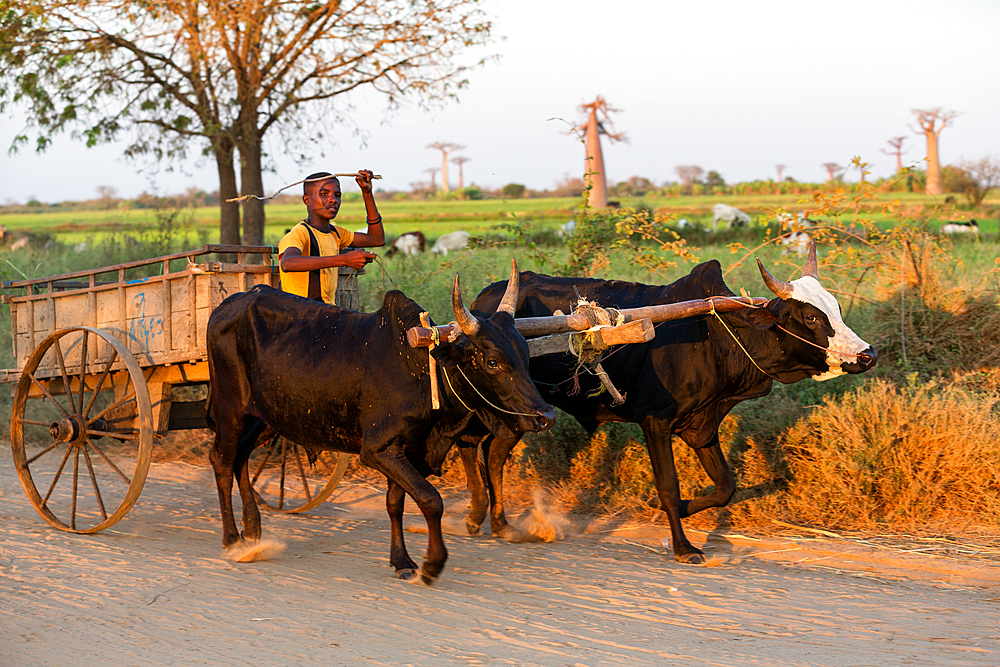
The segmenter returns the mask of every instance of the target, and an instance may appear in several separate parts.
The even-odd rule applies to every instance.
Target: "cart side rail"
[[[271,257],[277,253],[277,248],[269,245],[265,246],[207,244],[200,248],[148,259],[137,260],[109,266],[82,270],[48,277],[1,282],[0,289],[26,289],[30,292],[39,287],[46,287],[50,290],[58,288],[63,289],[85,287],[72,282],[74,279],[89,278],[87,286],[117,284],[124,281],[124,271],[131,269],[159,264],[164,264],[164,273],[169,273],[169,261],[197,257],[209,254],[237,254],[237,264],[246,264],[247,255],[261,255],[265,265],[271,263]],[[119,281],[96,281],[95,276],[114,272],[119,273]]]

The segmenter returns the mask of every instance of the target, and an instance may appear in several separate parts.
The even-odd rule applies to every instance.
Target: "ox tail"
[[[205,420],[210,430],[216,433],[216,425],[211,415],[212,387],[211,381],[208,384],[208,393],[205,402]]]
[[[494,438],[490,437],[481,438],[477,446],[477,465],[480,476],[487,490],[489,507],[492,508],[495,503],[495,493],[490,474],[488,462],[489,458],[489,444]]]

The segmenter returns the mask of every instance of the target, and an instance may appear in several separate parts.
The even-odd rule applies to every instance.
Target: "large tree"
[[[615,131],[609,114],[620,111],[611,107],[603,97],[597,96],[594,102],[580,105],[579,110],[587,114],[587,119],[578,129],[584,133],[586,153],[584,179],[590,186],[588,197],[588,205],[596,210],[608,207],[607,182],[600,139],[600,135],[605,135],[612,141],[625,141],[625,134]]]
[[[43,150],[56,132],[71,130],[92,144],[129,137],[126,155],[165,160],[200,151],[215,158],[219,175],[221,205],[220,240],[225,243],[240,242],[240,208],[224,201],[240,195],[263,195],[264,136],[279,131],[284,149],[303,155],[317,154],[328,141],[326,129],[342,120],[348,93],[364,87],[381,93],[391,108],[410,95],[423,103],[450,98],[465,82],[461,74],[474,63],[462,62],[465,49],[488,42],[492,26],[475,0],[151,0],[0,0],[0,111],[11,102],[23,104],[29,112],[30,126],[14,143],[27,143],[35,133],[36,149]],[[243,243],[263,243],[264,204],[253,199],[243,207]]]
[[[913,109],[912,112],[916,118],[920,128],[917,132],[925,135],[927,147],[926,192],[933,195],[939,195],[943,193],[943,189],[941,181],[941,172],[938,148],[940,131],[951,125],[953,120],[958,114],[953,111],[946,111],[939,107],[928,109]]]

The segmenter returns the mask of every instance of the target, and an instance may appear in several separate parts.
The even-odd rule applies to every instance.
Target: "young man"
[[[278,249],[281,284],[282,290],[335,305],[339,266],[345,266],[360,270],[377,256],[361,248],[383,246],[385,242],[383,225],[372,194],[372,171],[362,169],[355,178],[361,190],[366,208],[368,225],[366,233],[354,232],[330,223],[338,215],[342,194],[340,181],[325,171],[308,176],[303,189],[303,201],[307,209],[307,218],[291,229],[280,241]],[[342,248],[349,246],[360,248],[346,253],[340,254]]]

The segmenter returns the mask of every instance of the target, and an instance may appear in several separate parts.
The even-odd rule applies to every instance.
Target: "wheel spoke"
[[[54,397],[35,377],[33,373],[28,373],[29,379],[42,391],[43,395],[51,401],[67,419],[71,416],[59,402]]]
[[[83,450],[85,461],[90,477],[95,496],[101,513],[102,519],[106,520],[108,515],[100,492],[92,462],[87,447],[90,443],[86,442],[83,448]]]
[[[285,477],[287,457],[286,451],[287,449],[287,438],[282,437],[281,456],[279,491],[278,506],[278,510],[282,509],[283,505],[285,484]]]
[[[62,443],[57,441],[52,444],[34,456],[26,460],[26,463],[30,465],[32,463],[42,456],[51,451]]]
[[[89,419],[87,423],[88,427],[92,423],[104,417],[105,414],[118,407],[136,398],[133,390],[131,391],[118,401],[117,401],[103,410],[95,417],[93,419]]]
[[[85,378],[87,369],[88,357],[88,332],[84,331],[82,334],[82,341],[81,358],[79,378],[79,401],[80,413],[83,415],[85,387]]]
[[[266,452],[262,461],[257,468],[251,481],[251,485],[256,484],[259,477],[269,460],[274,449],[274,444],[279,436],[275,435],[266,447]]]
[[[135,432],[126,433],[106,431],[91,429],[87,429],[88,435],[95,435],[114,438],[120,440],[139,440],[139,434]]]
[[[78,489],[79,464],[80,452],[80,447],[74,447],[75,452],[72,488],[71,515],[70,525],[72,529],[76,530],[76,516]]]
[[[307,478],[305,472],[302,461],[299,446],[293,443],[293,450],[297,463],[300,476],[305,494],[308,501],[312,499]]]
[[[64,384],[63,388],[63,392],[69,401],[71,410],[75,411],[75,405],[70,383],[68,371],[65,362],[61,349],[61,344],[60,340],[55,340],[54,345],[57,359]]]
[[[130,484],[131,480],[119,469],[103,451],[93,443],[89,444],[101,457],[121,478],[125,483]]]
[[[90,398],[86,407],[81,414],[86,418],[95,401],[98,394],[100,392],[104,382],[108,376],[113,365],[117,358],[118,354],[117,349],[112,349],[112,354],[108,360],[106,365]]]
[[[50,422],[45,422],[34,420],[27,419],[23,419],[20,421],[24,424],[36,425],[45,427],[47,428],[50,424]]]
[[[65,455],[64,455],[62,460],[48,491],[43,499],[43,504],[46,504],[49,498],[53,492],[58,482],[70,454],[71,449],[67,446]]]

